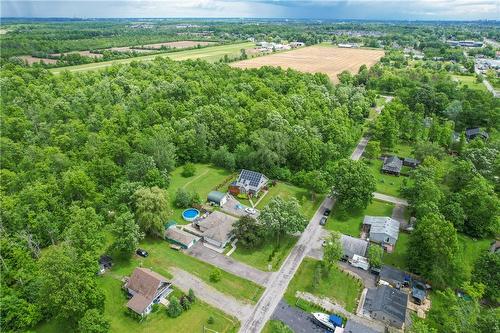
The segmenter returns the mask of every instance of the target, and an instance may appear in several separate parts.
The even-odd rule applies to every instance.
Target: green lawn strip
[[[335,301],[341,305],[348,311],[354,313],[356,309],[358,299],[362,290],[362,285],[357,279],[343,272],[336,267],[332,269],[328,277],[322,277],[315,291],[312,286],[315,268],[320,261],[309,258],[305,258],[294,276],[287,289],[284,297],[288,304],[293,305],[297,304],[297,299],[294,294],[298,291],[308,292],[320,297],[327,297]]]
[[[403,270],[408,270],[406,257],[408,246],[409,238],[409,234],[400,232],[393,253],[388,253],[384,252],[383,259],[384,264],[385,264],[399,268]]]
[[[224,169],[218,168],[208,164],[196,164],[196,173],[190,177],[183,177],[182,174],[183,166],[179,167],[172,171],[170,184],[167,190],[171,202],[172,212],[171,219],[175,220],[178,224],[184,224],[189,223],[183,220],[182,216],[183,208],[175,208],[173,203],[176,193],[179,188],[183,188],[188,191],[193,191],[199,194],[202,201],[205,201],[209,192],[213,190],[218,185],[225,182],[231,174],[230,172]],[[224,186],[219,190],[226,191],[227,187]]]
[[[483,83],[477,82],[476,77],[474,76],[457,75],[453,75],[451,76],[458,80],[460,84],[464,86],[467,86],[471,89],[478,90],[487,91],[487,88],[485,87]]]
[[[269,320],[264,327],[262,331],[262,333],[288,333],[288,332],[292,333],[294,332],[290,329],[287,331],[283,331],[282,326],[280,325],[284,325],[283,322],[282,322],[278,320]]]
[[[369,167],[371,172],[375,179],[376,183],[376,191],[380,193],[389,195],[397,197],[401,197],[400,189],[404,179],[408,177],[402,176],[397,176],[380,172],[383,164],[383,160],[369,160],[363,159]]]
[[[363,220],[365,215],[378,216],[391,216],[394,205],[390,203],[382,202],[383,201],[373,200],[371,204],[364,210],[358,212],[342,213],[335,209],[327,221],[326,229],[333,230],[355,237],[359,237]]]
[[[293,185],[281,182],[279,182],[274,186],[269,187],[269,193],[261,200],[257,206],[258,209],[263,209],[269,202],[272,198],[276,196],[280,196],[285,199],[290,199],[288,198],[294,197],[298,200],[301,206],[302,212],[308,221],[312,217],[319,207],[324,198],[324,194],[316,194],[314,200],[311,196],[311,192],[307,190]]]
[[[460,249],[465,266],[466,274],[469,279],[474,267],[475,261],[479,258],[481,254],[487,251],[490,247],[491,243],[494,239],[483,239],[477,240],[470,237],[462,234],[458,234],[458,240]]]
[[[135,61],[151,61],[158,57],[167,57],[173,60],[202,59],[209,61],[215,61],[221,58],[225,55],[231,56],[234,55],[239,55],[240,50],[254,46],[254,43],[247,42],[242,43],[214,46],[198,49],[194,49],[182,51],[135,57],[131,58],[107,61],[87,64],[63,67],[48,69],[55,74],[58,74],[66,70],[71,71],[84,71],[101,69],[116,64],[126,64]]]
[[[110,273],[119,276],[128,276],[135,268],[140,266],[149,268],[168,277],[172,277],[168,270],[169,267],[177,267],[194,275],[221,292],[241,300],[251,303],[256,303],[262,294],[264,289],[260,286],[252,282],[222,270],[221,271],[221,280],[218,282],[210,282],[209,275],[216,267],[189,256],[177,251],[170,249],[168,243],[162,240],[148,240],[142,242],[139,246],[149,252],[149,256],[146,258],[136,256],[128,262],[115,265]]]
[[[298,237],[288,235],[281,238],[279,249],[274,239],[265,240],[261,246],[255,249],[249,249],[237,244],[237,250],[230,256],[236,260],[242,262],[261,270],[268,271],[268,265],[272,264],[272,271],[276,271],[280,268],[282,263],[289,253],[297,241]],[[271,261],[268,260],[276,247],[277,249]]]

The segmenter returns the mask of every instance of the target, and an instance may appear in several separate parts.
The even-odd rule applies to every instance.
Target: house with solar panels
[[[231,194],[236,196],[241,194],[251,196],[249,197],[257,196],[261,190],[267,186],[269,179],[263,174],[258,172],[242,169],[236,181],[232,182],[229,187],[229,191]]]

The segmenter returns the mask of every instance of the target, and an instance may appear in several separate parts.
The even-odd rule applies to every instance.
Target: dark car
[[[325,209],[323,215],[325,216],[329,216],[331,212],[331,210],[329,209]]]
[[[136,254],[142,257],[148,257],[148,255],[149,255],[147,251],[139,248],[139,249],[136,250]]]
[[[326,224],[327,218],[326,216],[323,216],[320,221],[319,224],[323,226]]]

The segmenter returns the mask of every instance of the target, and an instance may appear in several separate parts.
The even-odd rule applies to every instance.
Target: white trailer
[[[357,267],[362,269],[364,270],[368,270],[370,265],[367,258],[354,254],[352,258],[352,259],[349,260],[349,262],[353,267]]]

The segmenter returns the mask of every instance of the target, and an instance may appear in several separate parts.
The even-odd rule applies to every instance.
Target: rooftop
[[[197,237],[180,229],[175,227],[176,226],[172,226],[165,230],[164,234],[165,238],[187,246],[192,242],[197,239]]]
[[[168,283],[166,278],[159,274],[149,269],[140,267],[135,269],[128,281],[126,282],[125,287],[137,293],[127,302],[127,307],[138,313],[142,313],[153,300],[159,288],[161,288],[163,284]]]
[[[385,171],[394,172],[400,173],[398,172],[400,172],[403,165],[403,161],[399,158],[396,156],[389,156],[385,158],[382,169]]]
[[[198,225],[203,233],[203,236],[217,241],[223,243],[228,239],[233,228],[233,224],[237,221],[237,218],[227,214],[218,211],[214,211],[205,218],[199,221],[198,220]]]
[[[346,235],[341,235],[340,241],[343,249],[344,255],[351,257],[354,255],[365,256],[367,251],[368,243],[366,240],[364,240]]]
[[[389,266],[382,266],[381,271],[379,275],[381,280],[388,281],[386,280],[391,280],[399,282],[402,284],[406,281],[409,281],[409,275],[405,272],[396,268]]]
[[[374,233],[378,233],[385,234],[393,238],[397,239],[399,234],[399,230],[400,222],[389,217],[375,216],[365,216],[364,219],[363,224],[370,225],[370,234]]]
[[[403,323],[405,322],[406,316],[406,311],[408,300],[408,294],[396,289],[383,285],[376,288],[369,288],[367,292],[364,307],[368,312],[376,311],[380,311],[385,313]]]
[[[237,185],[242,185],[254,187],[259,187],[260,184],[266,181],[267,181],[267,177],[265,176],[261,173],[244,169],[242,169],[239,176],[237,180]]]

